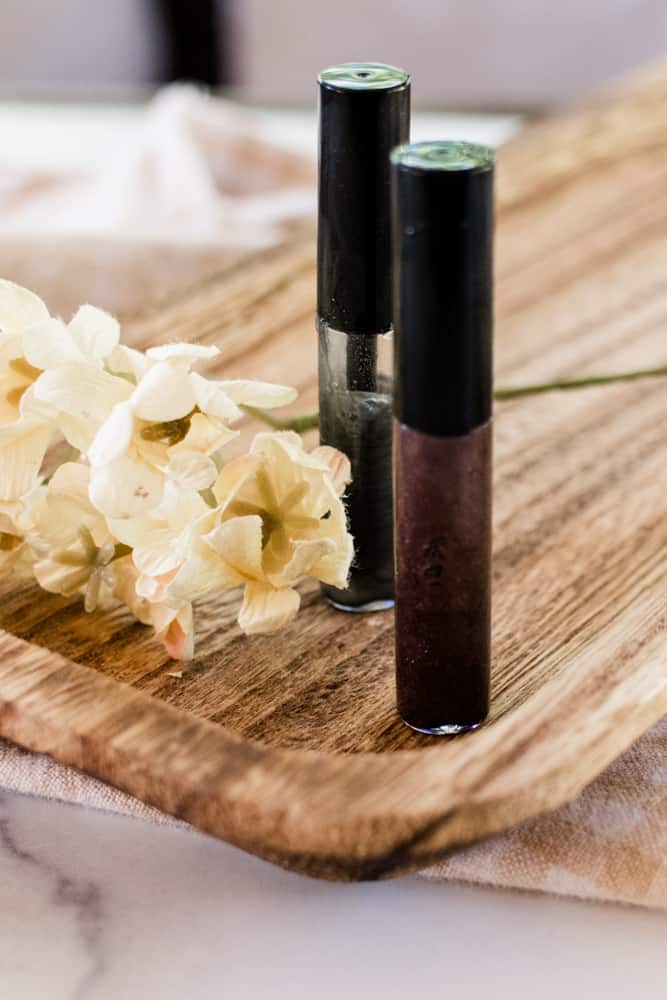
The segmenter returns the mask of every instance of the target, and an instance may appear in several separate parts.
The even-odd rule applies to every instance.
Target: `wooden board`
[[[231,594],[198,610],[198,655],[179,680],[146,631],[119,612],[86,617],[79,603],[3,582],[0,622],[0,734],[102,778],[169,813],[285,867],[325,878],[379,878],[422,866],[451,850],[560,804],[575,794],[667,710],[667,382],[658,380],[499,404],[496,415],[493,710],[482,730],[446,743],[418,736],[399,724],[393,709],[392,614],[352,617],[330,610],[307,585],[298,621],[276,637],[244,638],[233,623],[239,595]],[[667,72],[658,71],[571,115],[534,127],[500,153],[496,380],[505,384],[657,365],[667,360]],[[184,337],[221,344],[221,371],[297,384],[303,409],[316,403],[313,233],[307,232],[286,245],[232,265],[188,295],[126,323],[126,338],[139,345]]]

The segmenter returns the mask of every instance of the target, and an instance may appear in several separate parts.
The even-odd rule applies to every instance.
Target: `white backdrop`
[[[667,53],[667,0],[385,0],[226,0],[231,31],[230,51],[238,78],[248,94],[261,102],[307,104],[312,100],[315,73],[322,66],[339,61],[366,59],[394,62],[414,72],[414,103],[423,107],[509,109],[537,108],[570,99],[641,63]],[[40,83],[55,90],[75,84],[95,92],[110,84],[131,86],[152,81],[159,63],[160,33],[149,0],[0,0],[0,88]]]
[[[502,109],[536,108],[565,101],[647,60],[667,53],[667,0],[419,0],[234,0],[239,38],[239,70],[242,79],[258,99],[298,100],[320,66],[349,59],[375,59],[400,65],[414,73],[413,100],[421,106]]]

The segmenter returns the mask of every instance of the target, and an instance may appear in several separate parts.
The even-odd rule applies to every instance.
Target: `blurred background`
[[[662,55],[667,49],[667,3],[663,0],[387,0],[116,0],[104,4],[81,0],[3,0],[0,44],[0,274],[31,286],[65,314],[85,298],[122,314],[182,288],[235,254],[278,241],[295,227],[313,220],[316,140],[316,78],[319,68],[338,62],[369,59],[405,67],[413,75],[413,138],[448,137],[499,144],[514,134],[525,121],[585,95],[610,80]]]
[[[321,66],[344,60],[375,59],[408,67],[419,65],[419,80],[414,92],[416,106],[431,108],[539,109],[569,99],[638,64],[661,54],[667,45],[667,4],[662,0],[506,0],[270,0],[117,0],[104,4],[81,0],[3,0],[0,45],[0,78],[5,91],[98,95],[149,87],[166,80],[184,77],[232,87],[244,98],[271,104],[307,105],[312,99],[314,77]]]

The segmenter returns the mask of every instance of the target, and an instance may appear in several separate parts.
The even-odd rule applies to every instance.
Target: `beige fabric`
[[[13,176],[0,170],[1,235],[44,237],[120,237],[128,242],[159,241],[194,247],[256,247],[276,242],[285,223],[313,212],[315,165],[307,158],[285,151],[260,139],[252,113],[187,85],[178,84],[166,88],[152,100],[136,142],[121,150],[103,169],[86,173],[38,179]]]
[[[295,220],[311,201],[307,187],[313,165],[254,140],[251,128],[228,105],[205,99],[194,91],[176,89],[159,99],[150,116],[144,141],[100,176],[43,185],[27,179],[0,193],[0,274],[31,286],[67,315],[85,299],[114,310],[145,305],[179,278],[188,283],[212,268],[225,247],[238,246],[240,227],[244,244],[258,245],[279,238],[285,225]],[[571,803],[554,813],[462,851],[425,873],[429,878],[447,878],[667,908],[667,718]],[[0,741],[0,787],[128,814],[161,824],[175,821],[96,780]],[[44,236],[39,222],[46,205],[52,209],[48,237]],[[165,236],[173,242],[165,253]],[[160,183],[151,191],[151,177]],[[284,192],[273,199],[276,187]]]
[[[558,810],[461,851],[423,873],[427,878],[460,880],[503,887],[667,908],[667,716],[572,802]],[[41,755],[31,754],[0,740],[0,787],[126,814],[166,825],[177,822],[135,799],[73,769],[62,766]]]
[[[603,900],[610,900],[667,908],[667,721],[666,717],[634,745],[576,799],[552,813],[525,823],[505,833],[463,850],[424,873],[430,878],[447,878]]]
[[[0,275],[32,288],[48,302],[52,313],[68,317],[86,300],[121,315],[136,311],[179,292],[241,252],[276,243],[315,211],[315,162],[279,148],[261,138],[261,129],[250,112],[224,100],[212,98],[191,86],[173,85],[160,92],[149,106],[136,143],[127,145],[102,170],[70,175],[28,176],[0,167]]]

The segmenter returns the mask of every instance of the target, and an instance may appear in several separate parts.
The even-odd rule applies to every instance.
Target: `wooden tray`
[[[411,734],[393,714],[392,614],[350,617],[327,608],[309,586],[297,621],[278,637],[246,639],[233,624],[237,594],[199,610],[197,658],[179,680],[146,631],[119,613],[88,617],[77,603],[4,582],[0,618],[0,734],[83,769],[211,833],[286,867],[320,877],[346,879],[378,878],[425,865],[450,850],[558,805],[574,795],[667,710],[667,433],[667,382],[656,381],[553,395],[498,406],[496,421],[495,595],[493,713],[481,731],[446,743]],[[667,75],[659,71],[580,111],[533,129],[505,149],[500,157],[497,356],[499,384],[663,364],[667,358]],[[127,323],[126,336],[137,344],[188,337],[222,344],[224,371],[298,384],[305,409],[315,402],[312,233],[274,251],[242,260],[183,299]]]

